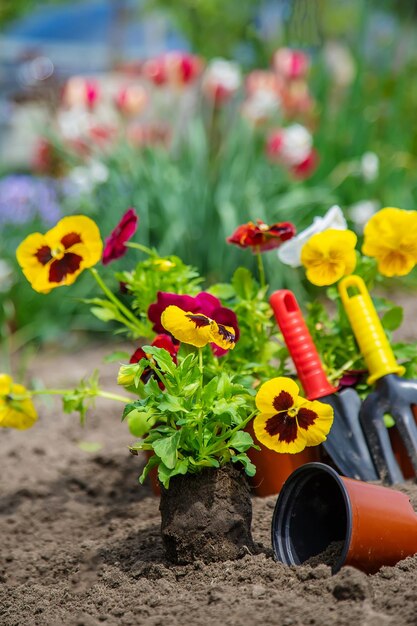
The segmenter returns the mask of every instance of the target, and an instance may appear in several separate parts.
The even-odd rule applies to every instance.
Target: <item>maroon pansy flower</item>
[[[134,209],[130,208],[125,213],[118,224],[106,240],[102,260],[104,265],[123,256],[127,250],[125,243],[133,236],[137,229],[138,217]]]
[[[364,376],[368,371],[364,369],[359,370],[346,370],[342,376],[339,380],[338,385],[338,391],[342,390],[349,387],[356,387],[360,383],[361,383],[364,378]]]
[[[167,333],[161,322],[161,317],[162,313],[168,306],[172,305],[177,306],[183,310],[194,313],[198,312],[198,304],[193,297],[186,295],[180,295],[172,293],[159,291],[157,294],[157,301],[149,306],[147,315],[150,321],[153,322],[153,330],[158,333]]]
[[[166,334],[161,334],[156,336],[151,345],[156,347],[165,349],[171,356],[174,363],[177,364],[177,355],[179,346],[174,344],[170,336]],[[143,358],[150,358],[140,346],[132,355],[129,362],[132,363],[138,363]],[[141,380],[145,385],[152,375],[158,379],[158,376],[151,367],[146,367],[141,376]],[[158,385],[162,390],[164,387],[163,383],[159,380],[158,381]]]
[[[270,226],[258,219],[256,225],[252,222],[239,226],[231,236],[227,238],[227,242],[238,246],[242,248],[251,248],[254,253],[263,252],[277,248],[284,242],[292,238],[295,234],[296,230],[293,224],[288,222],[277,223]]]

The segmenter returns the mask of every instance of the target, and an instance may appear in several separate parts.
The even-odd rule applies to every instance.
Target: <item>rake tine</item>
[[[359,418],[376,468],[381,479],[384,483],[393,484],[400,483],[404,481],[403,475],[394,455],[391,444],[388,432],[384,422],[384,407],[379,400],[378,394],[373,392],[364,401],[360,411]]]
[[[403,406],[398,409],[393,410],[392,413],[399,433],[405,447],[410,460],[413,466],[415,474],[417,475],[417,427],[413,413],[409,406]]]

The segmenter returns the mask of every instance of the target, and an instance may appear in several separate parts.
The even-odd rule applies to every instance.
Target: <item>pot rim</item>
[[[340,557],[332,567],[332,574],[336,573],[345,563],[349,550],[351,541],[353,522],[352,503],[347,489],[341,476],[332,468],[324,463],[312,462],[304,465],[294,471],[285,482],[278,497],[273,513],[271,529],[271,539],[275,559],[287,565],[301,565],[300,561],[296,558],[291,545],[289,530],[291,518],[298,496],[308,481],[316,474],[326,474],[332,478],[342,497],[346,515],[346,529],[342,551]]]

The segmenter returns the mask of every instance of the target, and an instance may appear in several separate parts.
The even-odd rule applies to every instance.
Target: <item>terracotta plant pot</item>
[[[272,524],[272,542],[276,559],[289,565],[296,565],[314,560],[315,564],[326,561],[331,566],[334,574],[344,565],[351,565],[367,573],[374,573],[384,565],[393,565],[400,560],[417,552],[417,517],[406,495],[396,490],[339,476],[335,470],[321,463],[310,463],[296,470],[287,480],[276,503]]]
[[[246,429],[251,435],[255,443],[261,447],[259,451],[252,448],[247,451],[249,458],[256,467],[256,475],[249,480],[254,494],[260,497],[264,497],[272,495],[277,495],[280,491],[284,483],[294,470],[307,463],[321,460],[319,446],[305,448],[305,450],[296,454],[280,454],[267,448],[256,439],[251,422]]]
[[[171,479],[169,489],[161,488],[160,510],[161,514],[161,531],[167,558],[172,562],[182,564],[191,563],[197,559],[206,562],[221,561],[240,558],[249,551],[253,553],[254,547],[251,532],[252,506],[248,484],[243,474],[230,464],[219,469],[208,468],[199,473],[175,476]]]

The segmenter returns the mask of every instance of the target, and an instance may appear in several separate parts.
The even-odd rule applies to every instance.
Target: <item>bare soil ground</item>
[[[259,554],[248,554],[239,560],[206,565],[199,561],[187,566],[173,566],[166,562],[160,537],[159,498],[153,495],[149,485],[140,486],[137,481],[143,462],[143,458],[131,456],[126,448],[132,441],[126,426],[120,422],[120,404],[98,404],[82,429],[76,416],[62,414],[59,403],[41,407],[39,423],[29,432],[5,431],[0,433],[1,472],[0,477],[0,621],[1,626],[95,626],[99,625],[176,626],[275,626],[306,625],[347,626],[356,623],[362,626],[417,625],[417,555],[403,560],[394,567],[384,567],[377,574],[367,575],[351,567],[345,567],[333,577],[327,565],[288,567],[273,560],[270,539],[270,525],[276,497],[253,498],[253,534]],[[66,355],[57,351],[41,355],[32,365],[32,374],[50,385],[71,385],[100,364],[107,349],[90,347]],[[103,384],[115,388],[116,364],[103,366]],[[410,483],[405,487],[417,511],[417,485]],[[86,452],[85,442],[100,445],[100,450]]]

